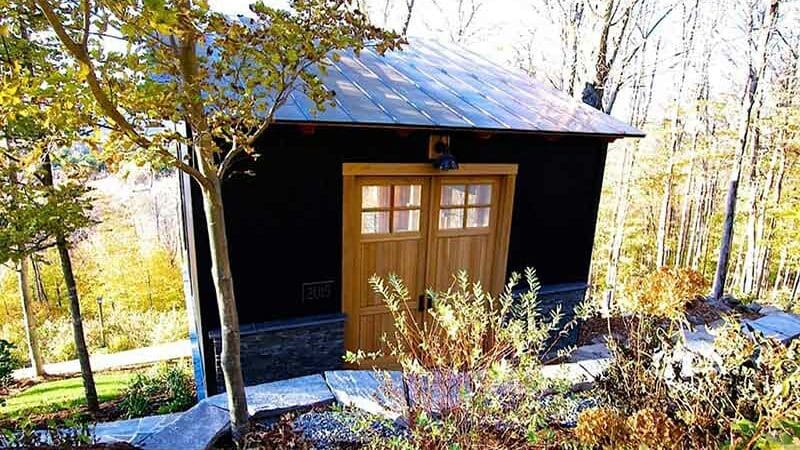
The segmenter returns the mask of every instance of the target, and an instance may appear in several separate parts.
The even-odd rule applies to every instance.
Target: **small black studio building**
[[[428,287],[446,287],[453,273],[463,268],[496,293],[511,272],[534,266],[543,285],[543,303],[561,303],[567,311],[585,295],[608,142],[624,137],[641,137],[642,133],[555,90],[452,45],[413,40],[404,50],[380,56],[367,48],[359,57],[347,53],[329,69],[323,82],[336,93],[336,107],[313,115],[311,102],[299,91],[277,112],[277,120],[258,147],[260,158],[241,164],[253,176],[233,176],[224,181],[223,190],[228,237],[241,329],[242,364],[247,385],[341,368],[344,350],[377,350],[381,335],[392,328],[389,313],[367,286],[370,274],[398,273],[412,292],[412,309],[421,310],[417,297]],[[184,178],[181,183],[187,266],[187,301],[191,311],[196,374],[201,395],[217,393],[223,384],[218,366],[219,328],[201,198],[197,187]]]

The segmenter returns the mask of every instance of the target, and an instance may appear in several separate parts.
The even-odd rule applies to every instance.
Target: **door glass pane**
[[[394,188],[394,207],[416,207],[420,206],[421,192],[421,185],[396,185]]]
[[[482,207],[480,208],[469,208],[467,214],[467,228],[481,228],[489,226],[490,212],[491,208],[487,207]]]
[[[479,184],[477,185],[472,185],[468,186],[468,204],[473,205],[487,205],[491,204],[492,186],[491,184]]]
[[[362,208],[390,208],[390,186],[372,185],[374,186],[362,186]]]
[[[451,209],[441,209],[439,216],[439,229],[459,229],[463,227],[464,210],[461,208],[455,208]]]
[[[373,212],[362,212],[361,229],[362,234],[389,233],[389,211],[375,211]]]
[[[393,232],[413,232],[419,230],[420,214],[420,210],[398,210],[394,211],[393,224]]]
[[[466,185],[443,185],[441,195],[441,206],[448,206],[463,205],[465,202],[465,195]]]

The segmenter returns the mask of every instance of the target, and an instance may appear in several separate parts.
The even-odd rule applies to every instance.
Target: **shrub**
[[[625,335],[609,335],[607,339],[612,357],[610,365],[598,382],[595,392],[606,409],[582,414],[575,432],[576,438],[586,445],[625,448],[665,448],[667,441],[681,448],[769,448],[774,444],[800,443],[800,341],[787,346],[758,334],[745,332],[736,318],[728,318],[725,325],[716,331],[713,354],[692,352],[685,344],[683,330],[686,325],[682,307],[697,285],[690,276],[663,269],[643,280],[638,287],[626,292],[631,296],[620,303],[630,305],[635,315],[619,318],[625,325]],[[605,419],[597,417],[627,417],[621,433],[611,435]],[[660,301],[668,302],[666,306],[653,304]]]
[[[4,340],[0,339],[0,389],[7,387],[12,380],[11,376],[15,366],[12,356],[11,351],[14,347],[14,345]]]
[[[7,449],[39,449],[43,450],[52,449],[100,448],[90,429],[89,425],[83,422],[69,421],[60,425],[50,424],[43,430],[35,428],[31,422],[25,421],[13,429],[0,429],[0,448]],[[118,448],[127,448],[125,445]]]
[[[401,279],[391,274],[387,280],[374,276],[370,281],[374,291],[383,299],[393,317],[396,332],[383,338],[389,356],[399,364],[406,378],[407,388],[414,401],[404,415],[410,426],[410,438],[393,444],[397,448],[436,449],[445,448],[513,448],[555,437],[546,429],[549,406],[540,400],[548,393],[563,386],[545,379],[540,372],[541,358],[556,343],[552,336],[566,334],[575,322],[557,331],[562,315],[558,309],[546,318],[538,313],[537,295],[539,286],[533,269],[526,272],[528,290],[517,296],[512,293],[521,276],[514,274],[503,292],[496,297],[485,291],[479,282],[471,282],[466,272],[459,272],[448,289],[440,292],[427,291],[434,304],[425,321],[420,322],[408,307],[409,293]],[[361,365],[384,354],[358,352],[345,355],[348,362]]]
[[[623,313],[628,313],[661,319],[677,319],[685,313],[687,304],[707,290],[707,283],[701,274],[691,269],[663,267],[642,277],[632,277],[626,284],[620,304]]]
[[[196,400],[194,386],[191,372],[186,364],[162,363],[143,373],[137,373],[127,387],[120,406],[127,418],[142,417],[153,413],[162,414],[184,411],[193,405]]]

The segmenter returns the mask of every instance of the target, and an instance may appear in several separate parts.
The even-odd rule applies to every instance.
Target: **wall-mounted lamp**
[[[450,151],[450,138],[446,135],[431,135],[429,142],[429,156],[433,161],[433,167],[439,170],[456,170],[459,166],[455,156]]]

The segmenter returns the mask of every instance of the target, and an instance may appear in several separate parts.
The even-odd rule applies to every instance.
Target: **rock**
[[[598,406],[598,401],[594,398],[590,397],[582,398],[577,398],[573,395],[561,396],[563,395],[553,395],[542,400],[543,407],[551,409],[548,413],[548,422],[564,427],[576,427],[578,417],[582,411]]]
[[[585,369],[577,363],[564,363],[560,364],[556,364],[543,366],[541,369],[541,373],[544,378],[551,380],[564,380],[569,382],[574,385],[593,381],[589,376]]]
[[[611,361],[611,358],[598,358],[594,359],[581,361],[577,364],[586,372],[591,382],[597,381],[597,380],[608,367]]]
[[[246,392],[249,414],[254,418],[278,415],[288,411],[299,409],[305,409],[330,403],[334,401],[334,397],[322,375],[313,375],[268,383],[247,387]],[[226,393],[210,397],[205,401],[227,411],[228,406]]]
[[[771,305],[766,305],[768,306],[764,306],[757,312],[763,316],[766,316],[776,314],[780,314],[785,313],[785,311],[775,306]]]
[[[229,412],[206,401],[202,401],[184,413],[175,421],[167,425],[161,430],[136,443],[140,447],[146,450],[205,450],[211,448],[218,438],[229,429]]]
[[[579,347],[570,355],[569,362],[575,362],[587,360],[606,358],[610,358],[610,353],[605,343],[597,343]]]
[[[764,307],[760,304],[754,301],[743,305],[744,309],[751,312],[755,313],[759,313]]]
[[[401,373],[396,371],[390,372],[357,370],[325,371],[324,377],[337,402],[392,420],[398,419],[408,407],[405,392],[405,388]]]
[[[143,441],[153,434],[160,431],[177,420],[182,416],[182,413],[175,413],[171,414],[146,417],[141,419],[138,427],[136,432],[128,442],[135,444]]]
[[[753,330],[758,331],[768,337],[777,339],[787,345],[791,340],[800,337],[800,317],[787,313],[781,312],[768,315],[747,323]]]
[[[301,415],[294,420],[294,427],[318,450],[331,450],[358,447],[372,441],[385,441],[393,437],[403,435],[407,430],[392,423],[367,414],[354,414],[345,412],[323,411],[313,411]]]
[[[591,359],[578,362],[542,366],[541,370],[542,376],[547,379],[554,380],[562,380],[567,381],[572,384],[575,390],[581,390],[594,383],[597,379],[606,369],[610,363],[611,358],[601,358],[597,359]]]
[[[688,341],[702,341],[713,342],[715,338],[713,334],[711,334],[709,327],[705,326],[699,326],[693,331],[688,331],[684,332],[684,338]]]
[[[92,432],[99,443],[131,442],[139,430],[141,419],[135,419],[125,420],[110,422],[96,424]]]

